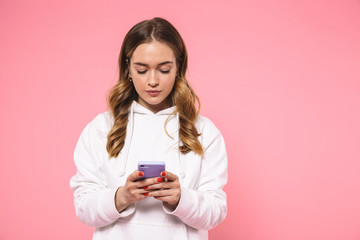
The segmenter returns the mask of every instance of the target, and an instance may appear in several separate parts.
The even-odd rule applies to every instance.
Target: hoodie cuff
[[[115,198],[116,190],[118,189],[108,189],[103,195],[101,201],[98,202],[99,206],[98,206],[100,211],[99,211],[103,217],[103,218],[113,222],[120,218],[129,216],[130,215],[135,211],[135,204],[130,205],[121,212],[119,213],[116,208],[115,202]]]
[[[180,218],[184,218],[189,212],[189,209],[193,208],[194,206],[193,200],[196,199],[192,190],[190,190],[181,186],[181,196],[179,202],[177,206],[174,210],[169,208],[169,207],[164,204],[163,205],[163,210],[168,214],[174,215]]]
[[[134,213],[135,209],[135,203],[134,203],[132,204],[131,204],[122,211],[119,213],[118,213],[120,218],[123,218],[128,216]]]

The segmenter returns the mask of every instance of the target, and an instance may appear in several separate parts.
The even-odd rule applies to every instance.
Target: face
[[[154,40],[154,41],[148,43],[144,43],[138,46],[130,59],[129,72],[129,77],[131,77],[135,88],[139,96],[138,99],[138,103],[155,113],[169,107],[167,99],[174,86],[177,70],[176,59],[173,50],[167,45]]]

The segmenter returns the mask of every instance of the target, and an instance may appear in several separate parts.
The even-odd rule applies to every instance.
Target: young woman
[[[76,213],[79,219],[87,225],[95,227],[93,239],[180,239],[208,239],[208,230],[213,228],[223,221],[227,213],[226,195],[223,188],[227,181],[227,159],[224,141],[219,131],[210,120],[199,115],[195,105],[198,99],[185,77],[187,66],[187,52],[183,41],[177,30],[166,20],[158,18],[137,23],[126,35],[122,45],[119,60],[120,75],[118,82],[110,92],[109,101],[110,111],[100,114],[85,127],[75,149],[74,158],[77,169],[76,175],[71,178],[70,184],[73,191]],[[137,170],[138,161],[163,161],[166,165],[166,171],[161,172],[158,177],[138,180],[144,173]]]

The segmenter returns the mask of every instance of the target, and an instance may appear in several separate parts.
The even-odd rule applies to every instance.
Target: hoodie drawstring
[[[127,143],[125,140],[125,149],[124,162],[121,166],[120,170],[119,177],[121,177],[125,175],[128,158],[131,144],[134,130],[134,104],[132,104],[130,108],[129,119],[128,124],[127,135],[129,136],[128,141]],[[176,114],[176,122],[177,130],[175,136],[175,140],[177,144],[177,150],[176,148],[177,154],[177,159],[179,166],[181,179],[185,179],[185,173],[182,166],[181,161],[181,152],[179,151],[180,143],[179,131],[180,129],[180,119],[178,111]]]
[[[180,119],[179,114],[180,113],[176,112],[177,129],[177,134],[175,134],[177,138],[176,140],[177,142],[178,147],[177,150],[177,158],[180,170],[180,176],[183,180],[185,177],[185,171],[184,173],[183,168],[181,162],[181,153],[179,149],[180,145],[180,139],[179,135],[180,129]]]

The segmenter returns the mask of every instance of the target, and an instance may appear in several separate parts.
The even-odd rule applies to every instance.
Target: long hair
[[[171,106],[175,105],[176,109],[169,117],[174,114],[178,113],[180,125],[179,134],[181,142],[179,148],[180,152],[185,153],[192,151],[199,155],[203,155],[203,149],[198,139],[199,134],[195,126],[195,123],[199,113],[200,103],[199,99],[187,81],[185,76],[187,68],[188,54],[184,42],[179,33],[167,20],[160,18],[155,18],[150,20],[146,20],[139,23],[132,27],[125,37],[121,47],[119,58],[119,79],[116,85],[111,89],[108,100],[109,108],[114,118],[114,124],[108,134],[106,148],[110,157],[117,157],[124,145],[125,141],[129,110],[133,100],[137,100],[138,95],[133,85],[129,80],[129,67],[128,63],[136,48],[141,44],[150,42],[155,40],[168,45],[173,51],[176,58],[178,73],[172,90],[167,99]],[[198,103],[198,108],[194,105]],[[166,130],[166,120],[165,125]]]

